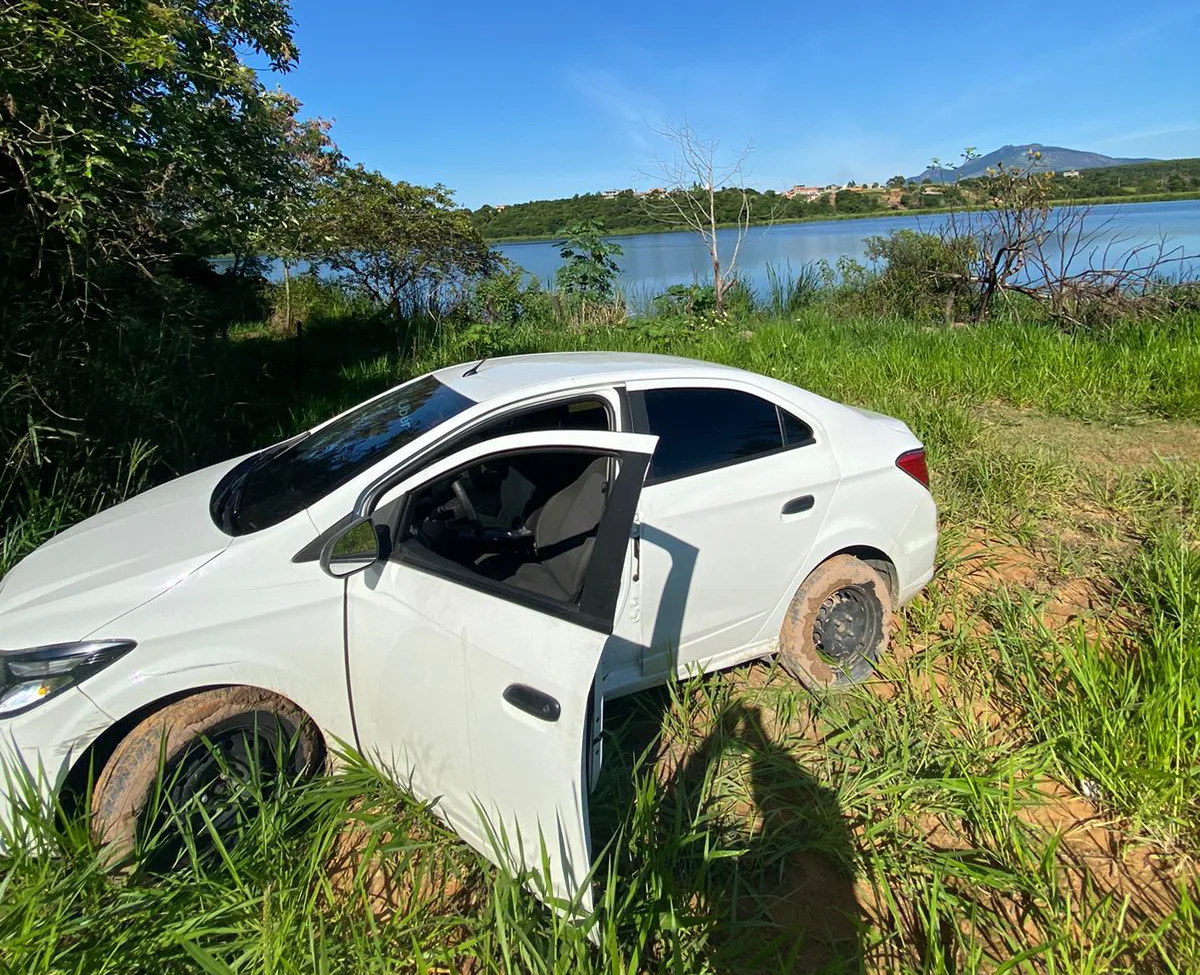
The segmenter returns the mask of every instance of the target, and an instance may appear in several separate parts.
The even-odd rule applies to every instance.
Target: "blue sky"
[[[955,4],[855,4],[627,2],[400,3],[389,0],[292,0],[301,63],[281,84],[303,100],[305,113],[335,119],[334,136],[348,156],[393,178],[454,188],[461,204],[510,203],[617,187],[655,185],[646,174],[669,150],[653,129],[686,119],[733,153],[752,142],[748,182],[759,187],[880,179],[919,172],[933,155],[952,160],[968,144],[986,152],[1005,144],[1034,141],[1127,156],[1200,157],[1200,1],[1178,0]]]

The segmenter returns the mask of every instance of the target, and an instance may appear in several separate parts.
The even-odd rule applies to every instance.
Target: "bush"
[[[710,284],[694,283],[690,285],[672,285],[652,300],[651,307],[654,314],[658,316],[706,317],[716,315],[715,288]],[[736,279],[726,287],[723,297],[725,315],[742,316],[753,314],[757,309],[757,298],[753,290],[742,280]]]
[[[669,286],[667,290],[655,297],[651,303],[652,309],[657,316],[697,316],[711,314],[715,309],[715,293],[712,285],[693,284],[689,285],[678,284]]]
[[[292,277],[286,286],[281,282],[270,284],[268,291],[271,325],[288,332],[288,317],[292,329],[298,321],[306,325],[323,323],[353,317],[371,320],[381,316],[382,310],[365,296],[353,290],[342,279],[321,277],[316,269],[311,269]],[[286,310],[290,300],[290,317]]]
[[[72,495],[113,499],[127,494],[129,451],[139,441],[154,445],[153,460],[138,466],[159,476],[199,466],[227,452],[238,420],[228,405],[236,400],[236,380],[223,369],[225,310],[242,305],[259,314],[257,282],[214,273],[192,275],[191,281],[164,271],[150,287],[132,277],[123,292],[110,283],[108,305],[92,319],[34,301],[15,301],[6,308],[5,348],[0,359],[0,437],[0,517],[8,534],[28,507],[26,499],[59,492],[69,483]]]
[[[480,280],[474,287],[469,300],[469,312],[473,320],[489,324],[543,323],[553,318],[553,306],[550,295],[543,291],[537,281],[518,265],[507,262],[504,269]]]
[[[974,238],[966,236],[948,238],[902,229],[883,236],[874,236],[866,239],[866,254],[872,262],[883,264],[877,277],[865,285],[866,299],[876,305],[879,313],[922,319],[941,318],[948,324],[967,315],[970,310],[970,290],[966,282],[971,270],[970,263],[977,253]]]

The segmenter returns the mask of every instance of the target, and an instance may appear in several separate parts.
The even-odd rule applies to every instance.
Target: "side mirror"
[[[321,568],[330,576],[336,578],[345,578],[364,570],[375,564],[383,554],[379,533],[370,518],[362,518],[351,523],[328,540],[322,549],[320,557]]]

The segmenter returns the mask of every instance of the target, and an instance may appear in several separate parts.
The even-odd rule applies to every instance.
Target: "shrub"
[[[290,299],[290,320],[292,327],[298,321],[308,325],[342,320],[351,317],[372,320],[382,315],[382,310],[366,296],[349,287],[344,280],[334,277],[322,277],[316,268],[311,268],[303,273],[292,277],[286,286],[281,282],[269,285],[270,320],[273,326],[285,329],[287,303]]]
[[[588,220],[573,223],[562,231],[564,239],[559,243],[561,257],[564,262],[556,272],[556,282],[565,295],[585,301],[601,303],[612,302],[616,292],[616,279],[620,269],[614,258],[623,254],[620,246],[604,238],[603,222]]]
[[[553,307],[550,295],[543,291],[538,282],[521,267],[506,261],[503,269],[478,281],[472,290],[469,301],[469,312],[473,320],[489,324],[515,324],[521,321],[533,323],[543,323],[553,318]]]
[[[970,307],[970,290],[966,281],[971,272],[970,263],[976,254],[976,241],[970,236],[944,237],[902,229],[886,235],[866,238],[866,250],[869,260],[883,265],[877,277],[865,287],[881,313],[924,319],[942,317],[947,323],[965,316]]]
[[[713,286],[694,283],[690,285],[675,284],[671,286],[652,300],[651,307],[657,316],[693,316],[711,314],[715,308],[715,294]]]

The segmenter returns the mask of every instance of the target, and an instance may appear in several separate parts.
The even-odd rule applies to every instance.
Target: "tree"
[[[737,155],[723,162],[718,159],[719,145],[716,140],[705,139],[685,121],[681,126],[668,125],[657,133],[671,144],[674,153],[670,160],[659,163],[657,173],[647,175],[666,183],[667,192],[645,198],[646,211],[669,226],[689,229],[698,234],[707,250],[712,267],[715,308],[718,314],[724,312],[724,297],[736,278],[736,262],[751,219],[752,199],[744,184],[744,167],[752,147],[747,146]],[[736,200],[736,210],[728,214],[734,230],[734,239],[723,260],[718,233],[720,224],[718,194],[723,188],[723,195]]]
[[[277,135],[288,113],[285,102],[264,88],[256,72],[241,63],[242,50],[265,56],[274,70],[287,72],[297,61],[287,4],[280,0],[231,5],[212,0],[160,4],[144,0],[44,0],[0,4],[0,223],[6,227],[1,252],[14,278],[35,276],[61,298],[85,300],[97,297],[98,266],[117,261],[151,273],[151,264],[181,250],[203,250],[220,229],[228,236],[254,223],[262,196],[252,191],[270,186],[280,176]]]
[[[989,316],[994,299],[1008,288],[1011,282],[1023,272],[1030,257],[1038,251],[1048,235],[1048,221],[1051,209],[1050,180],[1054,174],[1041,170],[1041,152],[1031,151],[1024,167],[1010,167],[1001,163],[995,168],[989,167],[982,182],[989,208],[981,220],[966,219],[961,224],[956,214],[952,213],[943,232],[951,238],[970,237],[978,241],[972,271],[977,297],[974,315],[975,321],[983,321]],[[964,163],[970,163],[977,155],[972,147],[963,152]]]
[[[286,176],[286,127],[294,121],[295,102],[267,89],[246,56],[286,73],[297,61],[286,0],[229,3],[222,0],[8,0],[0,4],[0,370],[1,516],[14,485],[52,481],[69,452],[88,452],[87,471],[101,468],[100,452],[110,463],[134,430],[152,440],[156,417],[145,401],[148,389],[179,389],[179,383],[212,384],[212,369],[189,367],[194,337],[208,338],[220,316],[208,298],[231,282],[214,273],[203,258],[223,250],[244,253],[267,212],[264,202]],[[172,415],[159,429],[178,424]]]
[[[564,262],[556,272],[556,280],[563,293],[587,300],[606,303],[614,298],[615,281],[619,268],[614,258],[623,254],[620,246],[603,238],[603,223],[591,220],[575,222],[563,230],[563,239],[559,244],[561,257]]]
[[[835,207],[838,212],[849,213],[866,213],[881,207],[877,196],[863,192],[840,191],[836,195]]]
[[[279,258],[283,267],[284,289],[284,330],[291,329],[291,269],[298,261],[317,258],[326,243],[316,217],[318,200],[323,189],[332,185],[344,164],[344,158],[329,135],[331,124],[322,118],[300,121],[295,118],[300,104],[289,96],[284,96],[287,112],[283,121],[280,151],[283,157],[283,177],[272,186],[264,188],[263,218],[257,232],[250,235],[248,242],[254,253],[261,251]]]
[[[988,203],[981,213],[953,212],[939,232],[940,241],[958,255],[970,254],[965,269],[927,268],[926,273],[971,296],[973,320],[980,322],[990,317],[997,299],[1017,294],[1039,302],[1059,321],[1075,328],[1114,317],[1156,300],[1156,289],[1175,266],[1182,266],[1193,258],[1162,240],[1135,243],[1127,236],[1114,235],[1110,218],[1093,221],[1093,207],[1075,204],[1053,205],[1054,173],[1044,170],[1039,150],[1030,151],[1023,166],[992,166],[973,184]],[[972,147],[963,151],[964,166],[979,156]]]
[[[452,194],[442,186],[424,187],[390,179],[360,166],[340,170],[334,180],[322,188],[314,223],[324,242],[322,260],[390,311],[399,346],[404,319],[421,314],[437,319],[446,300],[462,293],[468,282],[497,268],[497,260],[466,212],[454,206]]]
[[[905,186],[906,180],[904,176],[900,175],[896,175],[887,180],[886,185],[889,188],[901,188]]]

